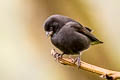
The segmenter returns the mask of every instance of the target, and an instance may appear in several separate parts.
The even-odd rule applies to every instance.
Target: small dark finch
[[[84,50],[88,49],[90,45],[93,45],[103,43],[103,42],[97,39],[91,32],[92,30],[87,27],[83,27],[83,25],[82,25],[78,22],[68,17],[60,15],[53,15],[49,17],[48,17],[44,24],[44,30],[46,31],[46,35],[51,37],[51,41],[53,44],[54,45],[64,53],[59,56],[60,57],[62,58],[63,54],[71,55],[78,54]],[[76,58],[75,61],[76,62],[78,63],[78,66],[80,66],[80,56]]]

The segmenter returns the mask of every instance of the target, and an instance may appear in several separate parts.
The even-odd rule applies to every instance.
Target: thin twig
[[[101,75],[99,76],[108,80],[113,80],[120,79],[120,72],[110,70],[106,69],[93,65],[89,64],[85,62],[81,61],[80,69],[81,69],[94,73]],[[62,64],[71,66],[76,67],[77,67],[79,66],[75,63],[74,63],[72,58],[58,58],[58,62]],[[55,49],[52,49],[51,52],[52,56],[56,59],[55,55],[58,54],[60,54],[56,52]]]

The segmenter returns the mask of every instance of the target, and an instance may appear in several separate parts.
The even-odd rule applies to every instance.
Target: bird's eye
[[[52,27],[57,27],[59,24],[56,22],[55,21],[52,25]]]
[[[51,28],[48,30],[53,31],[53,27],[49,27]]]

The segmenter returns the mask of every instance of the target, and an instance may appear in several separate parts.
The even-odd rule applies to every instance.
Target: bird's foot
[[[58,63],[59,60],[60,58],[61,60],[64,54],[55,53],[57,54],[54,55],[54,57]]]
[[[71,56],[70,54],[68,58],[72,60],[73,64],[75,60],[71,57]]]
[[[78,68],[79,69],[81,65],[81,63],[80,56],[76,58],[75,57],[74,64],[77,64]]]

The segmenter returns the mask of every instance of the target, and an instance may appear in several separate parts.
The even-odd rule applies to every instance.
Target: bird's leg
[[[74,62],[74,59],[70,56],[72,55],[69,55],[69,59],[73,60],[71,61]]]
[[[77,64],[79,70],[81,64],[80,60],[81,62],[80,56],[80,54],[76,59],[75,57],[74,64],[77,63]]]

